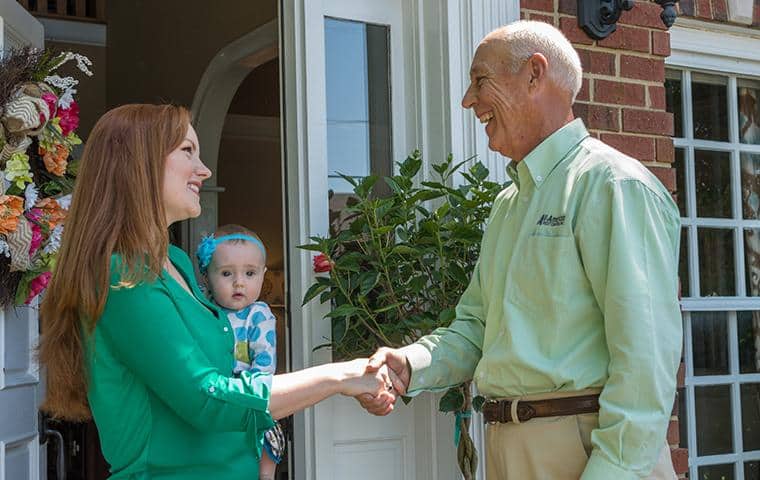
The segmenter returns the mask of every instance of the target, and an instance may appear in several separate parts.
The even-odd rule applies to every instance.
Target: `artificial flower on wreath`
[[[0,307],[12,304],[29,304],[47,286],[59,247],[76,174],[77,163],[73,156],[75,148],[82,143],[76,132],[79,125],[79,107],[74,98],[79,81],[71,76],[61,76],[57,70],[66,63],[75,62],[79,72],[91,77],[91,62],[87,57],[75,53],[23,48],[5,52],[0,62]]]

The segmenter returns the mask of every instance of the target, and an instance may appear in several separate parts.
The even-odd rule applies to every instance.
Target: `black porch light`
[[[592,38],[598,40],[604,39],[616,30],[616,24],[623,10],[631,10],[634,4],[634,0],[578,0],[578,22],[580,27]],[[670,28],[675,21],[676,17],[675,2],[678,0],[655,0],[662,8],[663,10],[660,16],[666,27]]]

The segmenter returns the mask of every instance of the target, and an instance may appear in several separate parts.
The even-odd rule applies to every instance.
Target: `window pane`
[[[730,387],[726,385],[695,387],[696,432],[698,449],[698,455],[724,454],[733,452],[732,420],[730,396]],[[700,468],[700,478],[702,478]]]
[[[681,232],[679,260],[679,277],[681,285],[681,297],[687,297],[691,296],[690,289],[688,265],[689,265],[688,252],[688,228],[682,228]]]
[[[695,139],[724,141],[728,140],[727,77],[707,75],[692,73],[692,99],[694,134]]]
[[[760,155],[756,154],[740,153],[741,174],[742,204],[743,217],[747,219],[760,219]]]
[[[728,357],[727,326],[727,312],[691,312],[691,319],[693,363],[694,376],[729,374]]]
[[[739,139],[741,143],[760,144],[760,104],[757,102],[760,97],[760,82],[742,79],[737,79],[737,94],[739,105],[738,111],[739,119]]]
[[[698,480],[734,480],[734,464],[724,464],[720,465],[701,466],[698,470]]]
[[[729,152],[722,152],[699,150],[695,150],[695,169],[697,216],[704,218],[732,218],[731,197],[731,168]]]
[[[681,71],[669,70],[666,73],[665,89],[666,95],[666,111],[674,114],[674,137],[683,137],[683,113],[682,92]]]
[[[750,462],[744,462],[744,480],[760,480],[760,462],[756,461]]]
[[[760,312],[746,311],[737,311],[737,330],[739,354],[739,361],[740,373],[760,373],[760,356],[758,356],[758,347],[760,347]]]
[[[325,18],[325,46],[327,145],[329,185],[336,193],[347,193],[352,191],[352,187],[335,173],[339,172],[354,177],[366,177],[372,172],[388,176],[391,172],[390,84],[389,79],[390,64],[388,42],[389,27],[331,18]]]
[[[744,229],[744,236],[745,270],[746,294],[749,296],[760,296],[760,229]]]
[[[724,229],[698,228],[698,244],[699,266],[700,290],[701,296],[731,296],[735,295],[734,251],[733,230]]]
[[[760,384],[744,384],[740,385],[742,420],[743,442],[743,447],[744,451],[760,450]]]
[[[676,170],[676,198],[679,209],[680,215],[684,217],[688,216],[687,211],[687,190],[688,186],[686,182],[685,150],[680,148],[675,149],[674,167]]]

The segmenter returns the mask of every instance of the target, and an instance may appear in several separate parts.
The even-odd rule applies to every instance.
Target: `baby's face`
[[[233,242],[227,241],[217,245],[207,271],[209,287],[215,301],[222,307],[233,310],[239,310],[255,302],[259,297],[266,269],[264,256],[261,250],[251,242],[245,241]]]

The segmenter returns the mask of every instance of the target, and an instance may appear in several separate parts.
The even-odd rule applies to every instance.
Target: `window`
[[[756,77],[685,68],[671,68],[666,75],[667,109],[675,115],[675,164],[678,188],[677,201],[681,214],[682,228],[679,270],[683,295],[686,384],[681,400],[682,445],[689,448],[690,479],[760,479],[760,102],[760,80]]]

